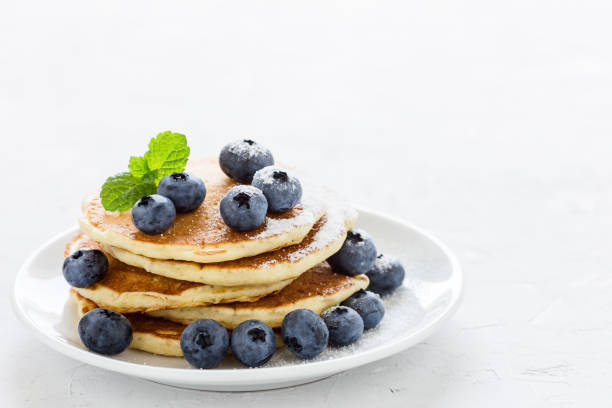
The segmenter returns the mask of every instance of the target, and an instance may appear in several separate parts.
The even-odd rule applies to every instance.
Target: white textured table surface
[[[607,1],[469,1],[386,2],[354,1],[175,2],[168,4],[107,1],[0,2],[0,109],[1,139],[0,257],[2,261],[0,309],[0,407],[135,407],[258,406],[562,407],[610,407],[612,359],[612,159],[612,96],[611,2]],[[458,253],[468,278],[463,307],[446,326],[427,341],[395,357],[301,387],[268,392],[235,394],[186,391],[159,386],[79,364],[43,346],[21,327],[9,308],[13,277],[25,257],[47,238],[75,223],[81,195],[127,164],[128,155],[142,152],[149,137],[166,128],[186,132],[195,155],[215,154],[226,140],[250,136],[271,147],[278,158],[307,168],[348,194],[354,202],[406,219],[438,235]]]

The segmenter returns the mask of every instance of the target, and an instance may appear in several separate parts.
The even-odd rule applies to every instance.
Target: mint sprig
[[[123,172],[107,178],[101,189],[100,196],[103,207],[108,211],[116,211],[123,212],[128,210],[143,196],[153,194],[157,191],[157,185],[162,178],[175,172],[183,172],[191,151],[183,134],[166,131],[151,139],[148,151],[142,156],[131,156],[128,164],[129,172]]]

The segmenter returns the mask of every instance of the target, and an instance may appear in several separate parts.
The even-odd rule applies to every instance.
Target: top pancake
[[[281,214],[268,214],[263,225],[255,230],[247,232],[233,231],[224,223],[219,211],[219,203],[229,189],[239,184],[230,179],[222,173],[216,159],[207,158],[188,162],[186,171],[196,174],[205,181],[207,192],[204,203],[197,209],[190,213],[178,214],[172,226],[162,234],[148,235],[138,230],[133,223],[129,211],[123,213],[109,212],[104,210],[98,193],[86,197],[83,203],[83,214],[79,221],[81,230],[96,241],[137,254],[152,258],[192,261],[202,263],[221,262],[256,255],[301,242],[315,223],[324,214],[325,206],[322,201],[314,198],[308,186],[304,186],[304,194],[301,202],[291,210]]]

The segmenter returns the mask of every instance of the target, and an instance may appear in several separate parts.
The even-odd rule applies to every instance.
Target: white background
[[[549,407],[610,407],[612,359],[612,287],[610,241],[612,237],[612,72],[612,3],[606,0],[420,1],[202,1],[192,2],[62,1],[4,1],[0,3],[0,253],[1,265],[0,405],[8,407],[131,407],[272,406]],[[187,134],[194,155],[215,155],[228,140],[249,136],[270,147],[278,159],[306,168],[350,196],[355,203],[404,218],[436,234],[457,252],[467,275],[466,297],[458,313],[442,330],[423,343],[395,357],[306,386],[277,391],[235,394],[186,391],[158,386],[79,364],[43,346],[19,325],[10,309],[9,295],[15,273],[27,255],[49,237],[75,223],[81,197],[113,173],[125,169],[129,155],[143,153],[148,139],[166,128]]]

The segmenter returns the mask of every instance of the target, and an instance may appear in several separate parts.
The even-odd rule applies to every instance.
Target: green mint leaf
[[[108,178],[105,182],[100,193],[100,196],[103,207],[108,211],[116,211],[123,212],[129,210],[143,196],[156,193],[156,185],[153,181],[155,176],[154,173],[145,174],[141,179],[134,177],[130,172],[124,172]]]
[[[143,196],[157,193],[157,185],[162,178],[175,172],[183,172],[189,156],[190,151],[185,135],[166,131],[151,139],[148,150],[143,157],[131,156],[129,162],[129,172],[124,172],[108,178],[102,187],[100,194],[103,207],[108,211],[127,211]]]
[[[149,172],[149,168],[146,161],[144,157],[135,156],[131,156],[129,161],[129,165],[128,167],[130,172],[134,177],[138,178],[142,177]]]
[[[174,133],[169,130],[158,135],[149,142],[149,151],[145,153],[144,158],[148,167],[152,171],[157,171],[155,182],[158,183],[162,178],[175,172],[179,172],[183,171],[187,162],[189,156],[190,150],[185,136],[178,133]]]

